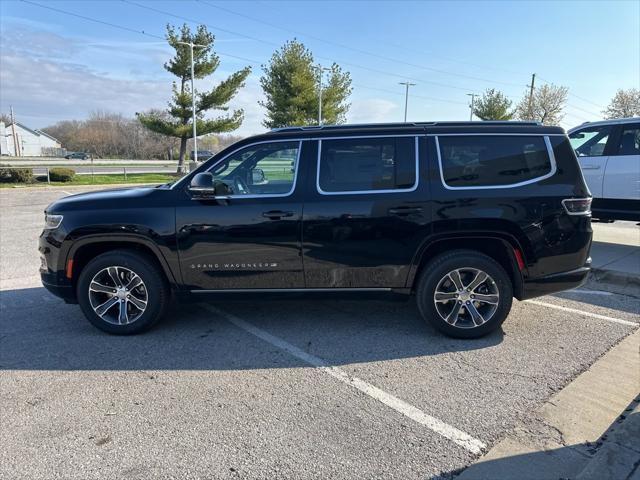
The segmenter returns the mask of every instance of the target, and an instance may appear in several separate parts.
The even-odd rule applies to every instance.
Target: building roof
[[[58,143],[62,143],[59,140],[48,134],[38,129],[34,129],[30,128],[23,124],[19,122],[14,122],[7,125],[5,128],[9,128],[15,123],[15,125],[20,127],[23,129],[28,131],[37,136],[41,135],[46,137]]]

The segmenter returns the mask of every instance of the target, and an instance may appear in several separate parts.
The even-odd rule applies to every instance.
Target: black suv
[[[514,122],[438,122],[422,123],[284,128],[233,144],[177,182],[152,188],[122,189],[69,196],[49,205],[39,247],[42,258],[41,276],[45,287],[68,302],[78,303],[91,324],[110,333],[127,334],[143,331],[159,320],[172,296],[221,296],[226,299],[236,294],[259,294],[259,298],[288,293],[372,293],[415,294],[421,315],[438,330],[455,337],[479,337],[499,327],[510,311],[512,298],[525,299],[580,286],[590,271],[590,195],[565,132],[561,128]]]

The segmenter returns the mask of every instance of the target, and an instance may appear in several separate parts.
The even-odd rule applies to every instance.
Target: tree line
[[[230,111],[229,103],[244,86],[252,68],[246,67],[202,91],[191,92],[191,54],[189,44],[193,44],[194,78],[201,81],[215,73],[221,62],[214,50],[215,37],[202,25],[192,32],[186,23],[178,30],[167,24],[167,41],[176,53],[163,67],[176,77],[170,102],[165,110],[154,109],[137,113],[135,120],[118,114],[94,111],[86,121],[64,121],[42,129],[60,140],[67,149],[87,151],[101,157],[120,156],[132,158],[179,158],[178,172],[182,169],[191,147],[193,108],[194,102],[199,149],[218,150],[230,137],[223,134],[237,130],[245,119],[243,109]],[[351,75],[335,63],[322,67],[317,64],[311,51],[295,38],[285,43],[262,68],[260,83],[265,98],[258,103],[267,110],[263,124],[267,128],[291,126],[344,123],[350,106],[348,100],[352,92]],[[488,89],[471,105],[473,114],[481,120],[531,120],[551,125],[560,123],[567,102],[568,88],[551,84],[544,84],[524,93],[520,100],[514,102],[502,92],[492,88]],[[602,112],[605,119],[640,115],[640,89],[618,90],[608,107]],[[204,114],[216,111],[221,112],[213,118]],[[319,112],[319,97],[322,97],[322,113]]]

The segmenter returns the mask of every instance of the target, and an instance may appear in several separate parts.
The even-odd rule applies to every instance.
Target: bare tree
[[[2,113],[0,113],[0,122],[2,122],[6,125],[7,125],[11,124],[11,120],[10,115]]]
[[[635,88],[631,88],[627,90],[621,89],[617,90],[615,95],[606,109],[602,112],[606,119],[613,119],[640,116],[640,89]]]
[[[556,125],[561,121],[564,116],[562,112],[565,106],[568,92],[568,88],[551,84],[545,84],[534,90],[533,96],[527,91],[522,99],[518,104],[516,108],[516,115],[519,120],[537,121],[547,125]]]

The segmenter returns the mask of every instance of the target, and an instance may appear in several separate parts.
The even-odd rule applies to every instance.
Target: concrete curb
[[[636,410],[640,385],[640,329],[623,340],[562,390],[554,395],[529,418],[523,420],[485,455],[460,474],[458,480],[543,480],[603,478],[629,478],[640,464],[640,448],[626,448],[623,452],[615,446],[636,442],[635,435],[639,429],[636,414],[633,423],[625,425],[625,418],[632,409]],[[591,477],[591,472],[597,472],[600,477]],[[608,445],[608,437],[616,444]]]
[[[640,296],[640,275],[598,268],[592,268],[590,276],[587,283],[593,286],[594,289],[598,289],[620,294],[636,297]]]

